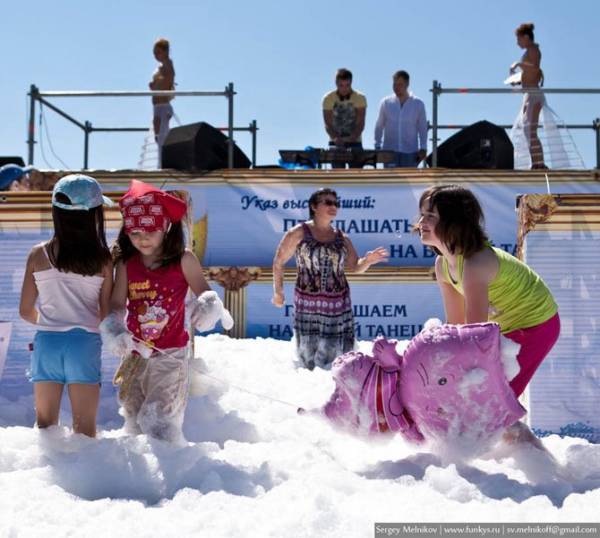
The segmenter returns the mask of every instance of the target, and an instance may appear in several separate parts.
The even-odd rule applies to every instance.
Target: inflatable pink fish
[[[449,437],[479,440],[485,440],[519,420],[525,413],[509,385],[502,360],[499,327],[495,322],[464,325],[439,325],[427,328],[412,339],[402,356],[397,353],[395,342],[379,339],[374,342],[372,356],[353,351],[336,358],[331,368],[336,385],[334,393],[321,411],[335,424],[359,433],[372,434],[399,432],[409,441],[438,440],[443,441]]]

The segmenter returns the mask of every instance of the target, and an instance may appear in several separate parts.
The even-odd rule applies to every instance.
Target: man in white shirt
[[[387,96],[381,101],[378,117],[375,128],[375,149],[391,150],[396,152],[396,162],[385,165],[388,167],[416,167],[427,155],[427,121],[424,103],[408,91],[410,77],[406,71],[397,71],[393,76],[393,87],[394,95]]]

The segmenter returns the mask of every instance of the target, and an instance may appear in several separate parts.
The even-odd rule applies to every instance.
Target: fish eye
[[[439,385],[445,385],[447,382],[447,378],[443,377],[439,379],[438,382]]]

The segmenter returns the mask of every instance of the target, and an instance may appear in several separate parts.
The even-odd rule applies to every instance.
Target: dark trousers
[[[345,143],[341,146],[336,146],[334,142],[330,140],[329,145],[329,149],[337,149],[335,148],[344,149],[355,149],[362,150],[363,148],[362,142]],[[359,160],[354,160],[349,163],[349,168],[363,168],[363,163]],[[332,168],[337,169],[345,168],[347,166],[342,163],[332,163]]]

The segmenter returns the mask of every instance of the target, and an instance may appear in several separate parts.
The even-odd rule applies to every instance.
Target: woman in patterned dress
[[[285,264],[295,254],[297,273],[294,297],[294,330],[297,353],[304,366],[312,370],[315,366],[328,367],[337,356],[354,349],[354,323],[348,282],[345,275],[346,271],[361,273],[366,271],[370,266],[387,260],[389,255],[383,246],[368,252],[360,259],[346,234],[332,227],[332,221],[336,218],[339,204],[336,192],[330,189],[320,189],[312,194],[309,200],[310,220],[297,225],[286,233],[278,246],[273,263],[273,304],[279,307],[284,305],[283,277]]]

